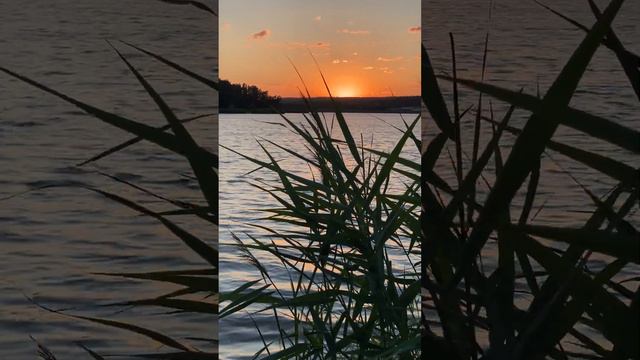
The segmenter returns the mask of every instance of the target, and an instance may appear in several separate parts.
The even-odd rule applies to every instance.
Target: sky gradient
[[[301,83],[291,63],[295,64],[308,86],[312,96],[328,96],[313,58],[319,63],[334,96],[361,97],[419,95],[420,5],[419,0],[404,0],[400,2],[392,2],[385,0],[330,0],[326,1],[296,0],[220,0],[220,77],[231,82],[256,85],[274,95],[286,97],[298,97]]]

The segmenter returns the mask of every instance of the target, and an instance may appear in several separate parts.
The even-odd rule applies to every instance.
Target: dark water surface
[[[13,199],[0,201],[0,359],[32,359],[36,357],[31,335],[52,349],[60,359],[89,357],[72,342],[78,340],[105,354],[166,351],[143,337],[42,311],[25,299],[25,294],[50,307],[72,309],[73,313],[128,321],[163,331],[178,338],[189,336],[213,337],[217,329],[214,320],[180,315],[154,316],[163,311],[132,309],[116,315],[116,308],[98,307],[107,303],[156,296],[176,289],[158,283],[138,282],[93,275],[97,272],[122,271],[139,272],[201,266],[203,262],[158,223],[77,187],[63,187],[31,192]],[[0,1],[0,65],[24,74],[88,103],[148,124],[159,125],[164,121],[161,114],[105,40],[126,40],[163,55],[201,74],[213,77],[217,70],[216,20],[204,13],[186,6],[174,6],[151,0],[56,0]],[[74,164],[131,137],[106,125],[53,97],[0,73],[0,198],[42,186],[86,184],[121,194],[157,210],[166,210],[168,206],[96,174],[95,169],[107,172],[176,199],[200,201],[198,189],[180,174],[190,173],[184,160],[149,144],[142,143],[87,167],[77,168]],[[155,61],[117,43],[116,44],[160,92],[181,118],[216,111],[216,93]],[[206,147],[215,149],[217,145],[216,117],[210,117],[188,124],[194,135]],[[209,241],[215,240],[216,230],[204,224],[179,218],[179,223]]]

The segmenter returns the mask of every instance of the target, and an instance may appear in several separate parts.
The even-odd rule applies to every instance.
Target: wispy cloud
[[[362,68],[364,70],[371,70],[376,69],[372,66],[367,66]]]
[[[255,40],[259,40],[264,39],[270,36],[271,34],[271,30],[269,29],[264,29],[255,33],[251,34],[250,38]]]
[[[316,21],[320,21],[322,20],[322,16],[318,15],[319,16],[315,16],[314,19]]]
[[[350,60],[342,59],[334,59],[332,62],[333,64],[348,63],[349,61]]]
[[[328,48],[332,45],[330,43],[324,42],[317,42],[315,43],[310,45],[309,47],[314,48]]]
[[[286,42],[288,43],[274,44],[276,46],[280,46],[285,47],[289,49],[329,49],[331,46],[331,44],[327,42],[317,42],[313,43],[299,42]]]
[[[422,32],[421,31],[421,26],[413,26],[408,28],[408,32],[413,34]]]
[[[366,35],[370,34],[370,31],[368,30],[363,30],[349,29],[345,28],[343,29],[339,29],[337,32],[339,33],[353,35]]]
[[[378,56],[377,61],[386,62],[394,62],[402,60],[403,58],[402,56],[398,56],[396,57],[379,57]]]

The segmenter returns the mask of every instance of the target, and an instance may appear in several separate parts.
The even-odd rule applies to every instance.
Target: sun
[[[336,90],[336,97],[357,97],[359,93],[358,89],[354,86],[350,85],[345,85],[338,87]]]

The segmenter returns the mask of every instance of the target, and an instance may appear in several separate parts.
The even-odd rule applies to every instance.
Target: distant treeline
[[[219,109],[221,113],[272,113],[276,112],[289,113],[300,113],[309,111],[309,104],[302,98],[283,98],[279,96],[270,96],[268,92],[253,85],[232,83],[226,80],[221,80],[219,91]],[[339,107],[342,112],[371,113],[419,113],[421,101],[419,96],[395,96],[393,97],[371,97],[349,98],[338,98],[334,100],[324,97],[311,98],[311,102],[315,111],[326,112],[336,112],[336,102],[339,103]]]
[[[220,80],[219,85],[219,104],[220,110],[241,109],[248,111],[262,109],[267,109],[273,107],[277,107],[281,100],[281,97],[277,96],[270,96],[268,92],[260,89],[257,86],[245,84],[235,84],[225,80]]]

